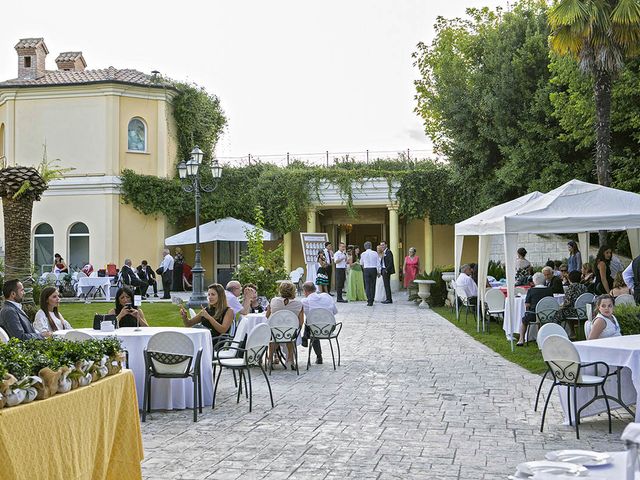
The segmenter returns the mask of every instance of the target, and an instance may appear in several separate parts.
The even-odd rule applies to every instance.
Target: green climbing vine
[[[457,180],[449,166],[428,161],[388,160],[379,160],[368,163],[337,163],[330,167],[313,167],[294,161],[287,167],[280,167],[268,164],[259,164],[243,167],[225,167],[219,187],[212,194],[202,194],[201,217],[203,222],[230,216],[250,222],[254,220],[254,207],[260,207],[263,211],[265,228],[282,234],[298,230],[307,208],[313,202],[320,198],[320,194],[326,183],[335,185],[343,198],[345,207],[351,216],[357,219],[358,213],[353,204],[353,190],[372,179],[383,179],[387,181],[390,199],[394,183],[400,185],[397,195],[401,215],[409,219],[429,217],[432,224],[451,224],[473,213],[474,203],[467,192],[473,192]],[[123,200],[146,215],[164,215],[171,223],[181,226],[191,223],[194,210],[193,194],[183,193],[178,179],[166,179],[138,174],[126,169],[121,175]]]

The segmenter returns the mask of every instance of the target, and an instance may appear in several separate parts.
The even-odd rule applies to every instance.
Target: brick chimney
[[[56,59],[55,61],[59,70],[64,71],[75,71],[79,72],[84,71],[87,65],[85,60],[83,57],[82,52],[62,52]]]
[[[18,78],[32,80],[37,79],[45,75],[46,70],[45,63],[46,56],[49,52],[44,42],[44,38],[26,38],[19,41],[15,48],[18,54]]]

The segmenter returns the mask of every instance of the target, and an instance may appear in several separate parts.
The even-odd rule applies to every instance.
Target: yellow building
[[[88,71],[82,52],[63,52],[55,59],[57,70],[46,70],[46,58],[49,52],[42,38],[21,39],[15,47],[18,59],[18,77],[0,83],[0,166],[19,164],[36,167],[42,160],[45,147],[48,160],[60,159],[60,166],[74,168],[61,180],[53,181],[41,200],[34,205],[33,222],[33,259],[38,269],[49,270],[54,253],[60,253],[71,267],[81,267],[87,260],[99,268],[110,262],[121,265],[126,256],[137,262],[146,257],[153,266],[159,261],[164,240],[170,233],[164,219],[144,216],[120,201],[120,172],[127,168],[146,174],[165,176],[172,170],[176,156],[175,127],[170,109],[175,90],[155,77],[130,69],[107,68]],[[4,245],[4,228],[0,217],[0,247]]]
[[[39,271],[50,271],[54,253],[60,253],[72,268],[79,268],[88,261],[98,268],[112,262],[120,266],[127,257],[136,263],[145,258],[154,266],[159,263],[165,238],[174,233],[165,219],[142,215],[121,201],[119,176],[123,169],[131,169],[139,173],[165,177],[174,175],[177,146],[171,103],[177,92],[158,77],[129,69],[106,68],[88,71],[82,52],[63,52],[56,57],[56,70],[46,70],[47,46],[42,38],[21,39],[15,47],[18,59],[18,77],[0,83],[0,166],[17,164],[35,166],[41,162],[45,148],[48,159],[60,159],[60,166],[74,168],[62,180],[54,181],[33,210],[33,261]],[[300,219],[300,231],[327,232],[336,249],[338,240],[362,246],[367,239],[374,243],[386,240],[394,253],[397,272],[410,246],[416,247],[421,260],[421,271],[453,263],[453,226],[430,224],[429,219],[406,221],[399,217],[396,198],[397,184],[390,189],[385,179],[354,186],[353,203],[358,212],[357,218],[350,217],[338,189],[328,184],[322,186],[320,197],[306,217]],[[240,257],[241,245],[236,242],[220,242],[215,245],[203,245],[203,263],[206,281],[224,281],[229,277]],[[299,231],[284,235],[286,266],[291,270],[304,264]],[[477,248],[467,244],[464,253],[471,261]],[[0,256],[4,240],[4,228],[0,214]],[[187,246],[184,251],[188,263],[193,257],[193,247]],[[400,277],[396,273],[393,286],[398,286]]]

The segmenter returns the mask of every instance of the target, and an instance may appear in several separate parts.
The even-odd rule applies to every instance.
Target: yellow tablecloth
[[[65,479],[92,480],[103,479],[140,479],[143,450],[134,378],[132,372],[126,370],[118,374],[107,377],[95,383],[49,399],[0,410],[0,479]]]

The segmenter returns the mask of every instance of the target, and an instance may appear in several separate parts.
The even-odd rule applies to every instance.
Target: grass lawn
[[[515,351],[511,352],[510,342],[506,340],[505,333],[502,328],[502,323],[492,322],[489,333],[477,332],[475,317],[469,316],[466,325],[464,319],[464,313],[461,314],[459,323],[455,317],[455,310],[452,314],[448,307],[434,307],[434,311],[471,336],[476,340],[490,348],[508,360],[517,364],[534,373],[542,373],[546,371],[546,366],[536,343],[532,342],[525,347],[515,347]]]
[[[60,305],[60,312],[69,323],[75,328],[91,328],[93,325],[93,319],[95,314],[105,314],[114,307],[113,301],[108,303],[93,303],[89,304],[81,303],[64,303]],[[143,303],[141,307],[150,326],[183,326],[179,313],[179,306],[171,303]]]

